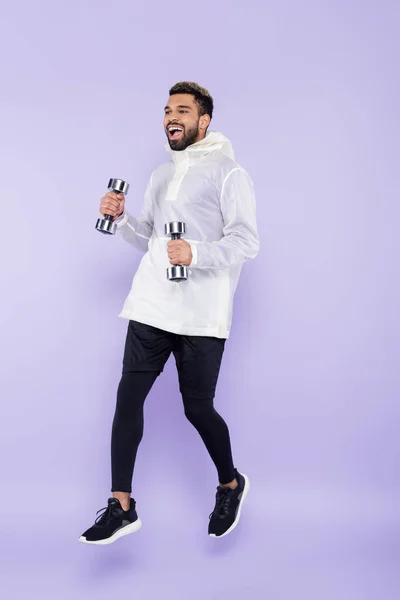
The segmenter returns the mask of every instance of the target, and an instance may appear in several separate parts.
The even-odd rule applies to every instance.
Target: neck
[[[199,134],[194,143],[196,143],[202,141],[206,136],[206,131],[202,130],[199,133]]]

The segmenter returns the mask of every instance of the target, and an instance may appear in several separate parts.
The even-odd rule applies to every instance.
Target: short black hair
[[[214,101],[208,90],[193,82],[177,82],[169,91],[170,96],[177,94],[188,94],[193,95],[198,106],[199,116],[202,116],[208,114],[212,120],[214,105]]]

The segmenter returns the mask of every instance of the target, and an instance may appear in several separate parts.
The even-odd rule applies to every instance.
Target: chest
[[[206,164],[190,166],[182,165],[171,165],[170,169],[163,176],[157,183],[153,192],[153,199],[155,204],[160,210],[167,206],[176,204],[185,207],[189,210],[190,207],[213,208],[219,209],[220,195],[220,186],[215,171],[211,166]]]

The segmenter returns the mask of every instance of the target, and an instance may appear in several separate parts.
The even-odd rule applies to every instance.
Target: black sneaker
[[[142,524],[136,512],[136,503],[132,497],[130,501],[130,510],[124,511],[118,499],[109,497],[107,506],[96,513],[104,512],[96,518],[94,525],[87,530],[78,540],[87,544],[96,544],[100,545],[112,543],[121,537],[139,530]]]
[[[227,535],[235,529],[239,521],[243,502],[248,494],[250,484],[247,476],[241,474],[235,469],[235,474],[238,484],[237,488],[233,490],[226,488],[217,487],[216,500],[215,508],[211,514],[210,519],[208,532],[211,537],[219,538]]]

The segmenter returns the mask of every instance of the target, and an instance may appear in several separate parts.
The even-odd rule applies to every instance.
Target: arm
[[[234,168],[225,179],[221,191],[221,197],[220,202],[224,225],[223,230],[223,238],[216,242],[200,242],[191,246],[193,258],[190,266],[194,268],[223,269],[239,265],[257,255],[259,250],[259,241],[256,220],[255,200],[252,183],[247,173],[241,168]]]
[[[117,231],[123,238],[127,242],[133,245],[140,251],[147,251],[148,247],[148,242],[152,234],[154,221],[153,216],[152,187],[152,177],[151,177],[146,189],[145,196],[140,219],[137,218],[131,215],[125,210],[123,214],[117,219],[115,221],[117,225]]]

